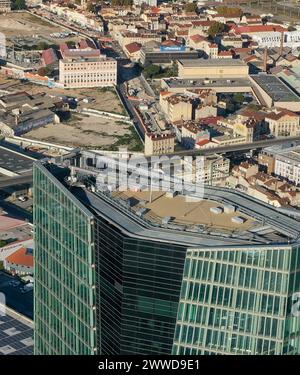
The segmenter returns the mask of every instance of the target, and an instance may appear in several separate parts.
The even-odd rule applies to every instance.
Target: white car
[[[25,202],[29,199],[25,196],[21,196],[17,198],[19,199],[18,200],[22,202]]]

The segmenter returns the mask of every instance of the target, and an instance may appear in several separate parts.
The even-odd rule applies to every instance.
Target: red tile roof
[[[299,115],[291,111],[286,109],[282,109],[279,113],[275,113],[273,112],[267,115],[266,118],[276,120],[280,119],[282,117],[287,115],[291,117],[299,117]]]
[[[283,31],[287,31],[287,29],[279,25],[250,25],[248,26],[243,26],[237,27],[233,26],[232,29],[233,30],[237,33],[240,34],[255,33],[268,32],[272,32],[276,31],[279,32]]]
[[[131,53],[138,52],[141,48],[142,45],[141,44],[136,42],[132,42],[132,43],[127,44],[125,47],[129,53]]]
[[[232,56],[232,52],[230,51],[222,51],[217,54],[220,56]]]
[[[42,54],[42,58],[44,61],[45,66],[53,64],[58,61],[58,58],[55,50],[51,48],[48,49],[43,51]]]
[[[15,265],[19,265],[29,267],[33,267],[34,261],[33,253],[31,249],[28,249],[24,247],[21,247],[21,248],[6,258],[6,261],[10,263]]]
[[[195,26],[209,27],[215,22],[211,21],[202,20],[204,21],[199,20],[201,21],[191,21],[192,25]]]
[[[80,41],[78,46],[80,50],[81,49],[87,49],[91,48],[92,49],[96,49],[95,43],[90,40],[84,39]]]
[[[200,141],[196,144],[201,147],[211,142],[209,141],[211,140],[205,139]]]
[[[206,41],[207,39],[206,37],[199,34],[196,34],[190,37],[190,39],[196,43],[203,41]]]
[[[167,40],[166,40],[161,43],[162,46],[178,46],[182,44],[180,42],[175,40],[169,40],[171,39]]]

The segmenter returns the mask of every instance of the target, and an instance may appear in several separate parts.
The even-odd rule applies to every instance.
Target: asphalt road
[[[133,105],[129,99],[127,98],[125,84],[121,84],[117,86],[117,88],[118,92],[122,100],[123,104],[127,110],[134,123],[135,128],[141,139],[144,141],[145,134],[145,130],[143,125],[136,113]]]
[[[0,180],[0,189],[6,187],[17,185],[26,184],[31,184],[32,182],[32,172],[25,175],[21,175],[21,176],[5,178]]]
[[[26,210],[10,202],[8,202],[4,200],[0,200],[0,207],[4,209],[9,215],[10,217],[23,220],[27,220],[28,222],[32,223],[33,219],[32,214]]]
[[[278,144],[286,143],[300,140],[300,136],[295,136],[297,137],[283,138],[266,140],[253,142],[251,143],[246,143],[235,145],[216,147],[203,150],[195,150],[197,149],[179,151],[165,155],[183,155],[181,156],[188,155],[209,155],[217,153],[217,154],[230,152],[237,151],[244,151],[262,148]]]

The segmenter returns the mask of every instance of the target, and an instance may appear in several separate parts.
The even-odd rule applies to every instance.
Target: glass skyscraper
[[[207,187],[203,203],[184,203],[181,197],[167,198],[162,194],[156,195],[153,203],[137,194],[114,194],[96,190],[93,175],[97,167],[97,153],[91,159],[91,153],[72,155],[67,163],[36,162],[34,168],[35,280],[35,354],[277,354],[300,354],[300,318],[292,314],[293,293],[298,291],[300,284],[300,266],[299,223],[250,197],[217,188]],[[220,205],[230,205],[238,210],[235,214],[246,220],[241,229],[224,213],[216,219],[208,208],[216,202]],[[160,209],[174,217],[172,223],[160,216]],[[207,214],[211,218],[204,226]]]

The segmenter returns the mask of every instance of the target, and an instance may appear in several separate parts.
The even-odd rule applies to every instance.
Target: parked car
[[[28,199],[28,197],[24,196],[20,196],[19,195],[18,200],[22,202],[26,202]]]
[[[15,280],[11,280],[9,283],[10,286],[16,287],[20,285],[20,281]]]
[[[33,283],[29,283],[24,286],[20,288],[20,290],[22,294],[30,292],[32,289],[33,291]]]

